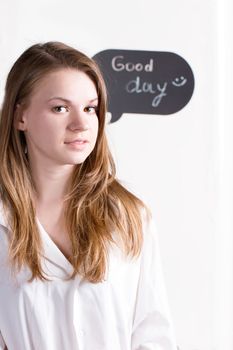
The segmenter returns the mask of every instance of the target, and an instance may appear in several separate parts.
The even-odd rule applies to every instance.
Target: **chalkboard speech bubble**
[[[102,51],[96,54],[93,58],[98,64],[103,74],[108,93],[108,111],[112,113],[111,122],[117,121],[123,113],[153,114],[166,115],[175,113],[182,109],[190,100],[194,89],[194,76],[191,68],[187,62],[180,56],[172,52],[121,50],[112,49]]]

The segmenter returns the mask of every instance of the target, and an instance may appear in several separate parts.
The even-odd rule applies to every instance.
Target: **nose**
[[[74,111],[72,114],[70,123],[69,124],[68,129],[72,131],[85,131],[89,129],[89,125],[87,115],[84,111],[77,110],[79,111]]]

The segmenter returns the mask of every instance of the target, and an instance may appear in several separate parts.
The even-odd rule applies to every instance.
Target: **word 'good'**
[[[112,60],[112,69],[119,72],[124,70],[130,72],[135,71],[139,72],[144,70],[146,72],[152,72],[154,67],[154,60],[152,59],[149,60],[149,63],[145,64],[139,62],[137,63],[128,62],[124,63],[124,56],[114,56]]]

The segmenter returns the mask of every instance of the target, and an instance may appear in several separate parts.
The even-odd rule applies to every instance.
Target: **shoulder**
[[[160,249],[159,236],[158,232],[157,225],[153,216],[152,215],[144,214],[142,217],[142,230],[143,238],[142,251],[141,256],[142,254],[142,260],[143,264],[149,265],[151,266],[156,265],[160,265]]]
[[[145,242],[145,243],[151,240],[155,240],[157,236],[157,228],[154,217],[153,217],[152,213],[149,208],[145,206],[145,207],[141,209],[140,214],[141,212],[142,230],[143,238]]]

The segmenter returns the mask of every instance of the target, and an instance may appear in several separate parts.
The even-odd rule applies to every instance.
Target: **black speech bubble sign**
[[[194,88],[194,76],[191,68],[187,62],[180,56],[171,52],[143,51],[110,49],[102,51],[96,54],[93,58],[99,66],[102,72],[107,87],[108,95],[108,110],[112,115],[111,122],[117,121],[123,113],[159,114],[166,115],[175,113],[182,109],[189,101],[192,96]]]

